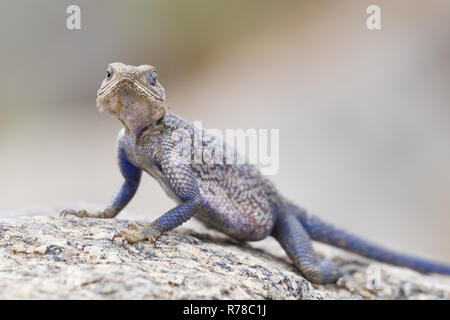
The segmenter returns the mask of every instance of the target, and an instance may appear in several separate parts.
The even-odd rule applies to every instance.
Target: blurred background
[[[282,193],[307,209],[340,226],[395,249],[450,262],[450,1],[377,0],[329,1],[80,1],[21,1],[0,2],[0,217],[32,213],[42,208],[66,206],[81,200],[102,207],[107,205],[122,181],[115,157],[115,139],[121,123],[107,115],[100,115],[95,106],[96,92],[104,76],[107,63],[118,61],[134,65],[149,64],[156,66],[172,111],[190,120],[201,120],[206,128],[255,128],[280,129],[280,171],[271,177]],[[151,221],[174,205],[150,176],[144,176],[138,194],[119,218],[129,218],[134,215]],[[382,30],[371,31],[366,28],[366,8],[372,4],[380,5]],[[81,30],[68,30],[66,7],[75,3],[81,7]]]

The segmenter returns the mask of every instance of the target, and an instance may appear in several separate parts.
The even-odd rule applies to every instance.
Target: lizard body
[[[175,228],[194,216],[204,223],[242,241],[257,241],[271,235],[278,241],[300,272],[310,281],[316,283],[334,283],[346,276],[339,268],[329,261],[317,259],[313,249],[311,240],[327,243],[380,261],[411,268],[423,272],[450,274],[450,266],[395,252],[378,246],[331,225],[312,215],[280,195],[273,184],[252,164],[202,163],[189,162],[176,151],[177,141],[173,138],[181,128],[189,136],[194,136],[194,125],[168,110],[165,100],[165,91],[157,79],[154,67],[147,65],[137,67],[116,63],[108,65],[107,74],[97,94],[97,105],[100,110],[112,114],[122,122],[123,127],[118,136],[118,159],[120,168],[125,180],[110,205],[104,211],[91,213],[84,210],[77,211],[69,209],[62,211],[61,216],[74,215],[80,217],[113,218],[127,205],[134,195],[138,187],[142,171],[146,172],[156,179],[170,197],[176,201],[178,205],[142,229],[131,223],[128,229],[120,230],[113,238],[120,237],[131,243],[148,240],[153,244],[164,233]],[[235,157],[236,152],[215,136],[203,130],[201,143],[206,147],[222,146]]]

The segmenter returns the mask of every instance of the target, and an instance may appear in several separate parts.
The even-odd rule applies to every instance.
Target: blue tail
[[[425,273],[436,273],[450,275],[450,265],[448,265],[396,252],[377,245],[358,237],[336,227],[331,224],[326,222],[315,216],[306,215],[304,211],[298,212],[294,212],[309,235],[313,240],[329,244],[361,255],[382,262],[403,267],[407,267]]]

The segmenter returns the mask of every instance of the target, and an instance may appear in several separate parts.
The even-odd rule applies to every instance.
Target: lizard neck
[[[140,120],[132,121],[127,121],[127,119],[123,119],[120,117],[118,117],[121,123],[126,135],[127,135],[133,140],[135,144],[139,144],[145,137],[162,131],[164,128],[164,124],[166,115],[166,111],[157,119],[146,123]]]
[[[145,138],[146,137],[154,134],[161,133],[164,131],[165,125],[165,118],[166,114],[164,114],[161,118],[156,121],[145,127],[140,131],[138,135],[135,136],[135,143],[138,144],[142,142]]]

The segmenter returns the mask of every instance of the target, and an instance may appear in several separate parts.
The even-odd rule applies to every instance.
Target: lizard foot
[[[113,241],[117,238],[122,238],[122,243],[126,242],[130,244],[140,242],[147,240],[156,248],[156,236],[152,234],[149,230],[139,226],[134,223],[129,223],[128,228],[119,231],[113,236],[112,241]]]
[[[342,287],[348,290],[352,293],[358,294],[362,296],[363,298],[372,300],[377,299],[377,298],[374,292],[368,289],[364,286],[359,284],[355,281],[354,281],[350,275],[346,274],[345,274],[339,278],[336,283],[339,287]]]
[[[73,216],[75,216],[81,218],[111,218],[115,216],[115,212],[111,209],[106,209],[102,211],[98,212],[90,213],[85,210],[81,210],[65,209],[60,213],[60,217]]]

